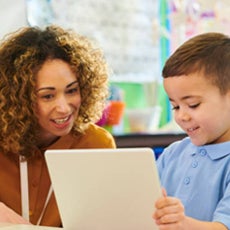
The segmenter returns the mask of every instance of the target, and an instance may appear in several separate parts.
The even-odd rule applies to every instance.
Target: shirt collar
[[[195,146],[196,148],[195,152],[196,151],[198,153],[202,152],[202,151],[207,153],[208,156],[213,160],[217,160],[226,156],[230,154],[230,141],[227,142],[215,144],[211,144],[202,146]]]

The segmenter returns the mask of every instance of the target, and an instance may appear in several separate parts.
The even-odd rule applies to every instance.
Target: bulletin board
[[[194,36],[202,33],[209,32],[219,32],[224,33],[230,35],[230,17],[229,19],[230,11],[230,7],[229,0],[167,0],[168,8],[168,12],[166,12],[166,15],[171,24],[167,27],[168,33],[168,38],[170,41],[171,53],[180,45],[185,41]]]
[[[181,44],[190,38],[196,35],[207,32],[219,32],[224,33],[230,35],[230,7],[229,0],[160,0],[160,15],[155,22],[155,31],[159,31],[160,43],[160,48],[161,66],[163,66],[169,55],[173,53]],[[162,118],[161,125],[166,124],[172,120],[172,112],[168,98],[165,92],[164,91],[163,86],[159,88],[158,97],[158,102],[162,107]]]

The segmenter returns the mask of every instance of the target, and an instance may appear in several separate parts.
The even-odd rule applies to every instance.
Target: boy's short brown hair
[[[204,33],[196,36],[190,39],[180,46],[169,58],[166,62],[162,72],[163,78],[171,77],[176,76],[187,75],[191,73],[199,72],[203,72],[203,75],[220,89],[220,92],[224,94],[230,89],[230,37],[221,33],[212,32],[208,33]]]

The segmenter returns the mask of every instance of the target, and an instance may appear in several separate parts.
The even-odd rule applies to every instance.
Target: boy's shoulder
[[[179,151],[181,149],[194,149],[196,146],[193,145],[189,137],[184,137],[183,139],[176,141],[172,143],[167,147],[166,148],[165,150],[170,151]]]
[[[160,157],[163,161],[163,159],[169,161],[167,160],[183,157],[183,159],[187,155],[195,151],[196,147],[196,146],[193,145],[189,137],[184,137],[183,139],[176,141],[172,143],[164,149],[164,150]]]
[[[230,152],[229,154],[230,145],[230,141],[221,143],[202,145],[204,146],[197,146],[192,143],[189,137],[186,137],[178,141],[174,142],[164,149],[163,153],[164,157],[169,158],[177,158],[181,157],[184,158],[198,153],[202,155],[208,155],[210,159],[215,160],[226,157],[230,158]]]

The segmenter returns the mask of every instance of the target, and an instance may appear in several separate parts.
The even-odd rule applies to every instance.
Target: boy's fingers
[[[162,187],[162,193],[165,198],[167,195],[166,189]]]

